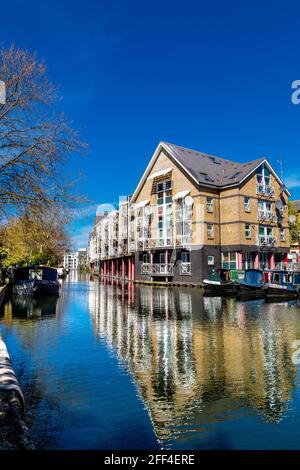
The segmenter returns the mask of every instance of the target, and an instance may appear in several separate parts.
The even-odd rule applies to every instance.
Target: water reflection
[[[241,302],[231,299],[203,297],[199,289],[160,288],[145,286],[100,285],[90,287],[88,302],[96,335],[114,351],[129,370],[148,409],[157,437],[165,447],[177,441],[193,441],[208,432],[212,425],[234,418],[236,413],[260,415],[264,422],[279,423],[287,409],[288,400],[295,385],[296,368],[291,359],[293,342],[300,333],[300,324],[295,303],[267,304],[260,300]]]

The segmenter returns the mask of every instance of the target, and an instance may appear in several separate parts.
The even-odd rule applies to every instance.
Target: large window
[[[259,226],[259,239],[260,245],[271,244],[275,241],[274,237],[273,236],[273,228],[271,227],[263,226]]]
[[[273,214],[272,207],[272,203],[268,201],[258,201],[258,218],[259,220],[264,219],[273,220]]]
[[[206,206],[207,212],[212,213],[213,211],[213,198],[208,196],[207,198],[206,196]]]
[[[173,229],[172,218],[172,185],[170,180],[168,180],[157,184],[157,216],[158,220],[157,224],[158,238],[157,242],[158,246],[168,246],[172,244],[172,233]]]
[[[251,210],[250,201],[250,197],[244,197],[244,208],[245,212],[250,212]]]
[[[257,182],[259,185],[270,186],[271,180],[271,176],[270,172],[266,166],[264,164],[260,166],[257,171]]]
[[[225,269],[237,269],[237,259],[236,252],[228,252],[226,253],[222,253],[222,268]]]
[[[191,243],[192,237],[192,216],[193,206],[187,206],[184,199],[181,198],[176,201],[175,212],[176,241],[176,245],[186,245]]]

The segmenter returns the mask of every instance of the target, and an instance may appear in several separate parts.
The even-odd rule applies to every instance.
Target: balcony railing
[[[189,262],[181,262],[181,275],[191,275],[191,263]]]
[[[258,242],[259,246],[266,247],[270,247],[274,246],[276,242],[276,238],[274,236],[268,235],[270,236],[265,236],[259,235],[258,238]]]
[[[172,237],[167,237],[165,238],[160,238],[156,239],[156,247],[164,247],[171,246],[173,245],[173,241]]]
[[[271,211],[267,211],[259,210],[258,213],[258,220],[260,221],[264,220],[273,222],[275,218],[275,214]]]
[[[173,275],[173,264],[169,263],[156,263],[152,264],[148,263],[143,263],[141,266],[141,273],[145,275]]]
[[[264,195],[268,197],[270,197],[274,196],[275,192],[273,187],[269,185],[261,184],[257,184],[257,194],[260,195]]]
[[[192,238],[190,235],[177,235],[176,238],[176,246],[186,246],[191,244]]]

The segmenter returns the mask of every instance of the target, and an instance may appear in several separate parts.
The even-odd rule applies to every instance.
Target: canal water
[[[233,299],[203,297],[199,288],[161,288],[149,286],[122,286],[106,284],[73,273],[64,281],[60,298],[8,299],[0,315],[0,331],[5,341],[25,395],[28,423],[37,449],[300,449],[300,369],[295,341],[300,339],[300,308],[296,301],[284,303],[266,303],[262,300],[239,302]]]

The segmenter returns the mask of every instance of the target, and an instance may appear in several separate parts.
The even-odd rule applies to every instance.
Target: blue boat
[[[237,289],[238,296],[255,297],[264,297],[265,293],[264,288],[265,283],[264,280],[264,275],[263,271],[256,269],[246,269],[244,279],[237,282]]]
[[[43,266],[29,266],[15,269],[13,277],[13,293],[17,295],[28,295],[26,296],[45,294],[54,294],[58,295],[60,286],[59,281],[58,283],[57,269]]]
[[[265,271],[265,279],[266,281],[264,287],[265,294],[268,299],[293,298],[297,298],[299,294],[300,290],[300,272],[287,271],[281,270],[273,271]]]

